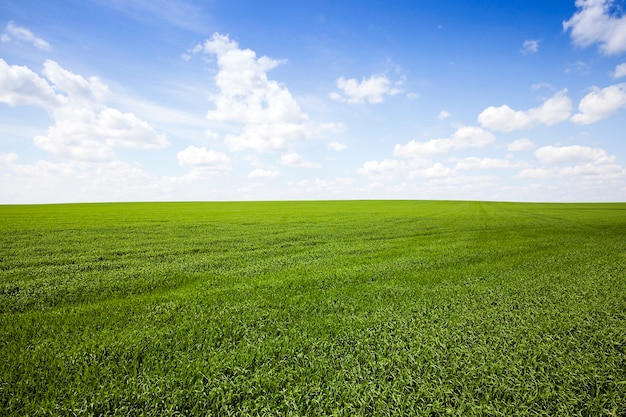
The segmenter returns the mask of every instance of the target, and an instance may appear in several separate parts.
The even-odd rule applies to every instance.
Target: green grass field
[[[356,201],[352,202],[165,203],[0,206],[0,415],[17,416],[309,415],[506,416],[626,416],[626,204],[531,204],[462,202]]]

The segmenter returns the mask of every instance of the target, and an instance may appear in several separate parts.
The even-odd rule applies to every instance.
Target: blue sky
[[[525,201],[626,201],[626,5],[623,0],[395,1],[276,1],[106,0],[56,1],[7,0],[0,4],[0,204],[98,201],[259,200],[310,199],[450,199]]]

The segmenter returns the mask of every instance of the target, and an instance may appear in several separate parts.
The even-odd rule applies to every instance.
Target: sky
[[[622,0],[421,0],[417,1],[237,0],[4,0],[0,5],[0,204],[130,201],[209,201],[369,199],[421,199],[512,201],[626,201],[626,2]]]

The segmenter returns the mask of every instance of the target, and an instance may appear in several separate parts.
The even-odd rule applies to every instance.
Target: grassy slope
[[[171,203],[34,206],[0,206],[0,409],[11,415],[77,414],[82,415],[206,415],[361,415],[626,415],[626,204],[529,204],[458,202],[363,201],[359,202]]]

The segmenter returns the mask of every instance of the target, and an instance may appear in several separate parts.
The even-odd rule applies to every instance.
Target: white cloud
[[[449,138],[434,139],[426,142],[421,142],[413,140],[404,145],[396,145],[394,149],[394,156],[406,158],[422,158],[435,155],[447,153],[453,150],[469,148],[481,148],[486,146],[495,141],[495,136],[491,133],[484,130],[478,127],[461,127]]]
[[[503,131],[507,132],[528,127],[532,122],[530,117],[525,111],[515,111],[507,105],[503,105],[498,107],[491,106],[482,111],[478,116],[478,120],[481,125],[496,131]]]
[[[514,161],[506,159],[470,157],[461,160],[456,164],[455,169],[461,170],[490,169],[506,169],[528,167],[527,163],[519,161]]]
[[[42,78],[26,67],[11,65],[0,59],[0,100],[13,106],[20,105],[34,105],[45,108],[52,116],[55,123],[49,127],[46,135],[36,135],[33,140],[36,146],[58,157],[93,162],[111,161],[115,158],[113,148],[159,149],[168,145],[165,135],[157,133],[149,124],[131,113],[123,113],[119,110],[105,105],[104,100],[109,92],[108,87],[95,76],[87,79],[64,69],[55,62],[45,61],[43,73],[48,80]]]
[[[280,175],[278,170],[272,169],[256,169],[252,171],[248,174],[249,179],[250,178],[274,178],[279,176]]]
[[[612,75],[615,79],[619,78],[624,77],[626,76],[626,62],[624,63],[622,63],[616,66],[615,70]]]
[[[11,106],[32,105],[42,107],[50,110],[60,105],[64,102],[64,97],[57,95],[51,85],[44,79],[25,66],[10,65],[0,57],[0,101],[8,104]]]
[[[442,139],[433,139],[426,142],[423,142],[412,140],[404,145],[396,144],[393,151],[394,156],[406,158],[421,158],[446,153],[453,149],[453,144],[452,140],[448,138]]]
[[[571,37],[574,44],[578,46],[585,47],[589,46],[595,43],[599,43],[601,51],[607,55],[617,54],[626,51],[626,15],[618,15],[613,13],[611,9],[614,2],[613,0],[576,0],[576,5],[579,10],[568,20],[563,22],[564,31],[571,30]]]
[[[50,44],[42,38],[36,36],[27,28],[15,25],[13,22],[9,22],[6,27],[4,33],[0,36],[0,40],[4,43],[14,41],[23,41],[31,44],[37,48],[41,50],[49,51],[51,48]]]
[[[512,142],[507,146],[507,150],[510,151],[527,151],[533,149],[535,146],[533,142],[526,138],[521,138],[523,139],[518,139]]]
[[[570,146],[565,146],[561,147],[557,146],[547,146],[537,149],[534,154],[539,161],[545,164],[578,163],[583,163],[592,162],[595,164],[606,164],[615,162],[615,156],[608,156],[604,150],[599,148],[593,148],[585,146],[574,145]]]
[[[216,132],[211,129],[205,129],[204,131],[204,135],[209,139],[214,141],[219,139],[220,135]]]
[[[32,163],[19,163],[16,157],[11,156],[9,165],[1,167],[6,170],[5,175],[0,175],[0,194],[3,199],[18,202],[30,202],[34,203],[49,202],[88,201],[122,201],[153,200],[162,198],[163,181],[145,172],[139,166],[118,161],[113,161],[94,164],[77,161],[70,161],[58,163],[40,160]],[[5,159],[0,155],[0,161]],[[3,186],[8,183],[9,187]]]
[[[626,83],[609,86],[603,89],[597,87],[593,87],[591,92],[581,99],[578,107],[579,113],[572,116],[571,121],[577,124],[589,124],[607,118],[616,112],[620,108],[626,107]]]
[[[444,120],[450,117],[452,115],[446,110],[441,110],[438,116],[439,120]]]
[[[321,165],[307,160],[302,156],[295,152],[289,152],[291,153],[282,154],[280,158],[280,163],[286,166],[306,168],[321,168]]]
[[[343,123],[339,122],[325,122],[327,123],[323,123],[320,125],[320,129],[322,132],[337,133],[342,133],[346,131],[347,130],[347,126]]]
[[[38,135],[33,138],[36,146],[58,157],[88,161],[108,161],[114,159],[113,147],[142,149],[160,149],[168,145],[165,135],[157,133],[148,123],[140,119],[131,113],[123,113],[116,109],[108,107],[96,110],[69,106],[58,109],[53,112],[56,124],[48,128],[47,135]]]
[[[204,147],[189,146],[182,151],[178,152],[177,157],[180,165],[191,167],[202,168],[213,171],[226,171],[230,170],[230,159],[226,154],[210,149],[209,151]]]
[[[329,143],[328,144],[328,149],[333,150],[339,152],[344,150],[348,147],[346,145],[338,142],[331,142]]]
[[[18,155],[15,153],[0,153],[0,167],[5,169],[13,166],[17,163],[18,159]]]
[[[91,103],[101,103],[109,94],[109,88],[97,77],[91,77],[88,79],[64,69],[57,62],[50,60],[46,60],[44,64],[44,70],[42,71],[45,76],[51,83],[55,91],[60,92],[71,98],[74,105],[78,105],[78,102]]]
[[[463,149],[471,147],[474,148],[483,148],[490,144],[496,140],[495,136],[491,133],[484,130],[478,127],[469,126],[460,128],[452,135],[453,149]]]
[[[450,177],[454,174],[454,171],[446,167],[442,163],[437,162],[426,168],[415,169],[410,171],[408,177],[410,179],[420,178],[425,179],[430,179]]]
[[[528,168],[522,170],[515,175],[515,178],[520,179],[544,179],[548,178],[552,175],[550,171],[546,169],[542,168]]]
[[[561,176],[573,176],[594,177],[598,177],[602,180],[606,180],[618,177],[623,177],[626,172],[622,167],[616,164],[606,164],[586,163],[586,164],[564,167],[559,169],[558,174]]]
[[[293,193],[297,195],[304,195],[308,197],[312,195],[318,198],[327,198],[328,195],[343,195],[352,189],[353,180],[350,178],[337,177],[339,178],[327,179],[316,179],[313,181],[306,180],[296,181],[288,181],[288,184],[291,188]]]
[[[503,105],[499,107],[488,107],[479,114],[478,119],[479,123],[484,127],[497,131],[509,132],[515,130],[531,127],[537,124],[544,124],[549,126],[567,120],[570,116],[572,108],[571,100],[566,96],[567,90],[563,89],[547,100],[541,106],[525,111],[516,111],[512,109],[507,105]]]
[[[534,53],[538,52],[540,40],[525,40],[520,51],[523,55],[533,54]]]
[[[346,102],[353,104],[368,102],[373,104],[383,102],[385,96],[391,96],[399,94],[404,91],[400,88],[403,82],[398,82],[392,83],[385,74],[373,75],[368,78],[363,78],[360,83],[356,78],[348,79],[341,77],[337,80],[337,86],[343,93],[332,92],[328,96],[334,100]]]
[[[407,163],[403,161],[386,159],[382,161],[368,161],[364,163],[362,167],[357,170],[359,174],[367,177],[373,181],[382,181],[391,179],[408,168],[407,167]]]
[[[215,76],[215,82],[219,92],[211,98],[216,108],[207,112],[208,120],[234,124],[240,127],[240,133],[226,135],[225,141],[231,150],[284,151],[292,147],[293,143],[305,139],[309,133],[303,122],[308,119],[286,87],[273,80],[268,79],[267,72],[283,62],[263,56],[257,59],[256,53],[249,49],[240,49],[238,43],[230,39],[228,35],[215,33],[211,38],[189,51],[191,53],[203,52],[217,57],[218,72]]]
[[[563,178],[573,178],[573,182],[568,185],[575,187],[578,192],[595,189],[609,189],[626,179],[626,169],[615,163],[616,156],[608,156],[604,149],[574,145],[572,146],[547,146],[537,149],[535,156],[539,162],[549,166],[545,167],[526,168],[517,173],[515,178],[519,179],[544,180]]]

